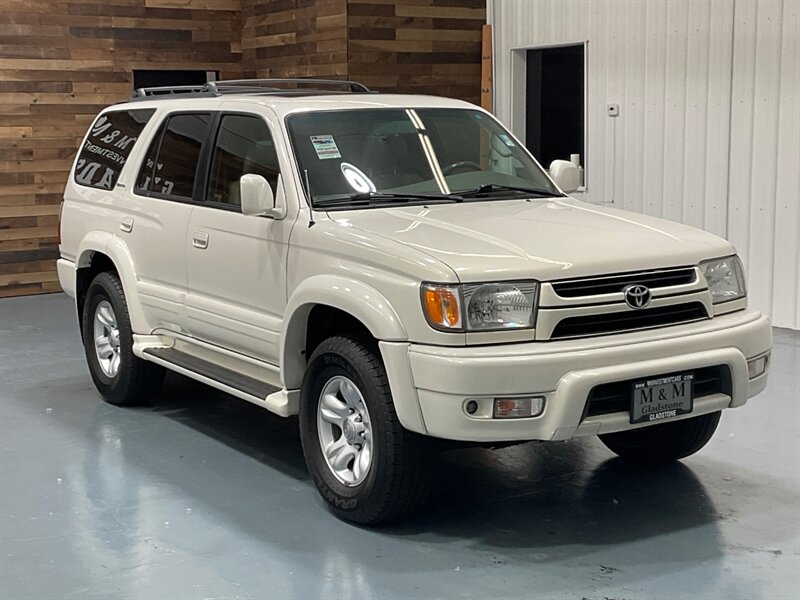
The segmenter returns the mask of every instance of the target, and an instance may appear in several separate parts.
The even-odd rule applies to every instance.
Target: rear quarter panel
[[[141,310],[136,287],[136,264],[123,239],[118,236],[120,222],[126,207],[126,190],[132,189],[139,166],[149,144],[149,140],[158,125],[160,110],[157,110],[142,130],[125,162],[115,187],[109,191],[78,184],[75,180],[75,172],[80,159],[80,150],[87,141],[92,130],[91,124],[81,142],[64,190],[60,226],[61,239],[59,250],[62,259],[71,263],[78,269],[89,265],[93,253],[100,252],[109,256],[118,270],[128,302],[131,321],[135,332],[151,330]],[[121,106],[112,106],[100,112],[92,124],[101,116],[109,111],[120,110]],[[64,289],[74,288],[74,282],[63,282]],[[60,269],[60,276],[69,276],[67,269]],[[138,108],[156,108],[143,102]]]

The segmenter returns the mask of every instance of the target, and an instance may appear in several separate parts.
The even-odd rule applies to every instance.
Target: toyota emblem
[[[626,286],[623,290],[624,297],[626,302],[631,308],[636,309],[644,308],[649,305],[652,297],[651,291],[648,287],[637,284]]]

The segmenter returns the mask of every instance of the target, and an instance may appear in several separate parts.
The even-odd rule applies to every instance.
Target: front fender
[[[89,266],[91,262],[91,257],[94,252],[99,252],[109,257],[115,266],[123,287],[132,328],[135,333],[149,333],[152,329],[142,310],[138,292],[135,262],[125,242],[117,236],[106,232],[91,231],[80,242],[77,254],[77,268],[84,268]]]
[[[351,315],[363,323],[375,338],[380,341],[406,341],[408,336],[395,310],[387,299],[374,288],[360,281],[335,275],[317,275],[303,281],[294,291],[289,299],[285,314],[287,315],[280,342],[281,374],[286,389],[298,389],[301,384],[306,362],[304,354],[306,339],[306,329],[309,313],[315,305],[327,305],[341,310]]]

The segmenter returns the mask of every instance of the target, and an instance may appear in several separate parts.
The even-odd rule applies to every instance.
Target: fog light
[[[542,413],[544,406],[544,397],[535,397],[503,398],[495,398],[493,414],[494,418],[522,418],[538,416]]]
[[[747,361],[749,380],[763,375],[766,371],[769,358],[769,354]]]

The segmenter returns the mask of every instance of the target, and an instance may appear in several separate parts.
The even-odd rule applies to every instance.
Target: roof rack
[[[201,85],[167,86],[140,88],[136,89],[130,99],[131,101],[148,99],[153,97],[168,96],[184,96],[190,94],[196,96],[215,96],[219,95],[206,84]]]
[[[287,84],[298,85],[307,85],[332,87],[343,86],[347,90],[338,93],[375,93],[366,86],[358,82],[349,80],[298,78],[269,78],[267,79],[245,79],[216,81],[200,85],[167,86],[140,88],[135,90],[129,101],[139,101],[156,97],[166,99],[194,97],[214,97],[226,94],[292,95],[303,95],[327,93],[331,91],[312,88],[287,88],[278,86]]]

